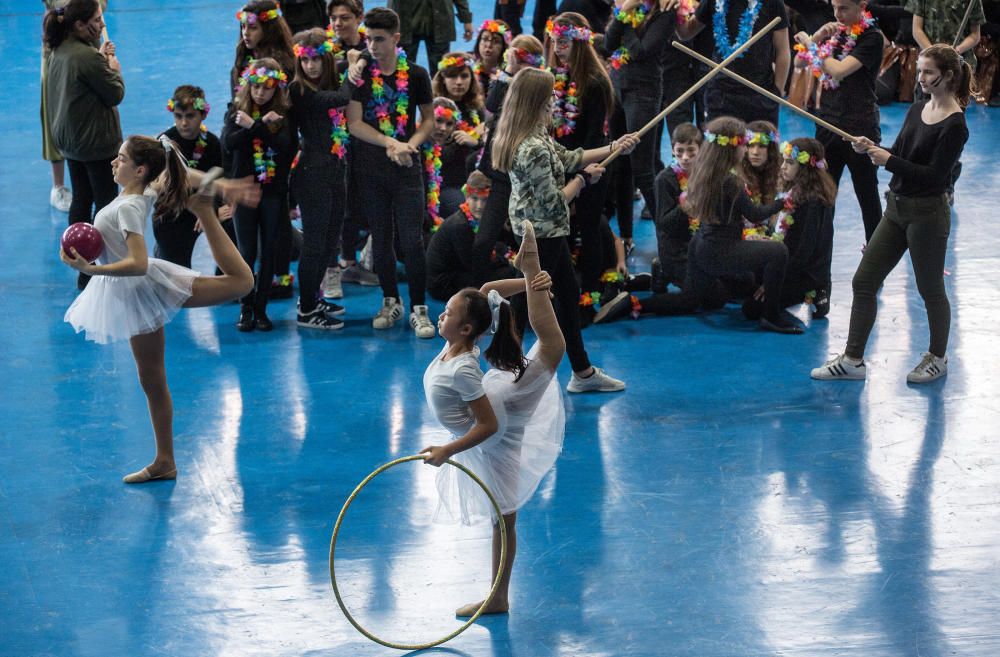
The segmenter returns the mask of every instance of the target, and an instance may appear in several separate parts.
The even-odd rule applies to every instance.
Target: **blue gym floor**
[[[1000,113],[974,106],[956,199],[947,281],[954,314],[948,378],[924,387],[906,386],[905,375],[926,347],[926,318],[907,259],[884,285],[866,383],[816,383],[807,371],[844,345],[850,306],[850,281],[864,236],[850,184],[843,187],[837,223],[833,308],[828,321],[811,322],[802,337],[762,333],[734,307],[698,317],[625,321],[587,329],[584,339],[595,362],[628,382],[624,394],[565,396],[568,421],[563,455],[519,518],[511,615],[483,620],[436,653],[474,657],[854,655],[868,657],[997,656],[1000,652],[1000,513],[997,307],[1000,284],[1000,241],[995,214]],[[153,447],[146,407],[127,344],[103,347],[86,342],[61,320],[75,293],[75,276],[56,256],[66,216],[48,207],[49,165],[41,159],[38,114],[40,2],[0,2],[0,46],[6,55],[3,139],[0,148],[0,539],[0,656],[131,655],[393,655],[349,626],[331,592],[327,556],[334,519],[348,494],[375,466],[444,439],[422,398],[421,374],[442,343],[418,340],[404,327],[374,335],[369,323],[380,301],[377,288],[346,287],[347,329],[332,335],[295,329],[293,301],[273,303],[274,333],[237,333],[235,305],[182,312],[167,329],[167,367],[176,407],[177,482],[129,487],[119,477],[148,463]],[[343,528],[337,563],[346,600],[363,624],[392,641],[432,640],[457,626],[451,611],[484,595],[489,586],[488,528],[433,525],[435,470],[411,463],[378,478],[359,498]],[[177,83],[199,83],[209,92],[211,130],[220,130],[237,28],[234,3],[112,0],[107,22],[124,68],[127,92],[121,111],[125,133],[154,134],[171,124],[163,105]],[[639,224],[636,270],[645,269],[654,247],[651,223]],[[906,106],[883,109],[885,139],[895,137]],[[785,137],[812,133],[804,121],[782,116]],[[202,243],[197,262],[210,269]],[[488,8],[476,1],[477,24]]]

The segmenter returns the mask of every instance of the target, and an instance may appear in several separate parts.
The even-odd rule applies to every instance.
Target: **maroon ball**
[[[61,239],[61,246],[64,252],[71,256],[70,247],[75,248],[78,254],[89,262],[95,262],[103,251],[104,246],[100,232],[92,225],[84,222],[79,222],[70,225],[64,232]]]

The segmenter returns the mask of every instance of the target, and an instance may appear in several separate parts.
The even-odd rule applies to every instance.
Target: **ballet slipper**
[[[521,247],[511,263],[519,271],[521,271],[520,263],[521,263],[522,254],[527,254],[532,253],[536,255],[538,254],[537,244],[535,235],[533,225],[530,221],[524,221],[522,225],[524,233],[522,237]]]
[[[149,472],[148,468],[144,467],[140,471],[126,475],[123,479],[123,482],[129,484],[139,484],[159,480],[175,480],[177,475],[176,468],[160,475],[153,475]]]
[[[215,181],[223,176],[224,170],[220,167],[214,167],[202,176],[201,181],[197,190],[196,194],[204,196],[215,197]]]
[[[509,605],[506,603],[499,603],[494,599],[487,608],[482,612],[481,616],[509,613]],[[473,616],[479,609],[483,603],[479,602],[466,605],[458,609],[455,613],[456,617],[461,617],[468,618]]]

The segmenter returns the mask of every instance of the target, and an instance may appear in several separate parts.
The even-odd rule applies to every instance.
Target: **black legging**
[[[66,161],[72,188],[72,199],[69,211],[68,224],[80,222],[92,223],[97,212],[116,198],[118,191],[111,168],[111,160],[83,161],[68,159]]]
[[[185,267],[191,268],[193,250],[200,233],[195,231],[196,217],[189,211],[185,210],[175,219],[162,221],[153,219],[153,231],[156,242],[153,256]],[[234,222],[230,220],[222,223],[222,227],[236,245],[237,241]]]
[[[590,292],[599,290],[600,278],[603,271],[601,253],[601,218],[610,181],[603,176],[600,181],[583,189],[574,202],[576,218],[582,243],[578,264],[581,274],[581,289]]]
[[[342,229],[346,199],[344,167],[338,163],[322,166],[299,166],[292,179],[293,191],[298,201],[302,223],[303,243],[298,266],[299,280],[299,302],[301,313],[311,312],[317,304],[322,278],[334,252]]]
[[[522,33],[521,18],[524,10],[525,4],[516,0],[508,0],[502,3],[498,0],[495,4],[494,11],[494,18],[502,20],[508,24],[511,28],[512,36],[516,36]]]
[[[688,278],[685,290],[693,294],[696,299],[712,298],[719,276],[738,276],[748,272],[762,272],[762,280],[766,295],[764,315],[770,319],[777,318],[781,309],[780,298],[788,257],[788,250],[783,243],[768,240],[754,241],[707,239],[699,232],[694,236],[689,247],[688,266]]]
[[[567,237],[537,238],[541,268],[549,273],[552,280],[552,291],[556,300],[555,308],[558,322],[566,343],[566,352],[574,372],[582,372],[588,370],[591,365],[582,338],[578,305],[580,292],[575,276]]]
[[[260,261],[254,289],[240,300],[245,305],[252,305],[258,310],[266,309],[275,269],[275,260],[281,221],[288,222],[288,212],[286,195],[263,195],[257,208],[238,205],[234,213],[234,219],[239,250],[245,262],[253,269],[259,247]]]
[[[610,171],[604,175],[610,175],[614,182],[611,186],[611,199],[614,205],[620,237],[624,240],[631,240],[633,236],[634,212],[634,195],[635,187],[631,162],[631,157],[619,157],[612,163]],[[616,138],[627,133],[625,113],[620,104],[616,103],[610,122],[610,131],[612,136]]]
[[[866,153],[856,153],[847,141],[819,127],[815,136],[824,146],[828,172],[838,186],[845,167],[850,171],[854,190],[860,206],[864,225],[866,241],[870,240],[882,216],[882,205],[879,193],[877,176],[878,168],[873,164]]]

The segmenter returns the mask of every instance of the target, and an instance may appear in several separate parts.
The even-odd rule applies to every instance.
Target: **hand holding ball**
[[[100,232],[89,223],[79,222],[70,225],[63,234],[61,238],[61,248],[68,256],[72,256],[71,249],[75,249],[79,256],[92,263],[102,254],[104,247]]]

